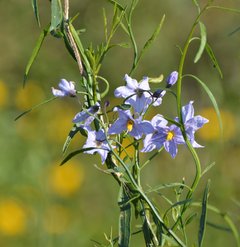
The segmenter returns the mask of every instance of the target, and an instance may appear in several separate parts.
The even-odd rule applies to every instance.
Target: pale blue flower
[[[138,83],[137,80],[133,79],[126,74],[125,76],[126,86],[121,86],[115,89],[114,94],[117,97],[127,98],[125,102],[126,104],[130,104],[133,108],[135,112],[140,113],[144,112],[151,102],[152,101],[150,93],[148,92],[150,89],[148,81],[148,77],[144,77],[143,80]]]
[[[178,151],[177,145],[185,143],[180,129],[175,125],[171,125],[169,128],[167,125],[168,122],[160,115],[156,115],[152,120],[151,122],[154,127],[154,132],[146,136],[143,142],[144,146],[141,152],[149,152],[155,149],[159,149],[163,147],[164,147],[167,152],[169,152],[174,159]]]
[[[117,109],[119,116],[119,118],[111,125],[109,129],[108,134],[119,134],[123,132],[123,131],[127,131],[129,135],[133,136],[134,138],[139,139],[145,134],[153,133],[154,129],[150,122],[145,120],[142,120],[141,116],[140,116],[135,119],[132,115],[130,111],[131,110],[125,110]]]
[[[194,115],[193,101],[190,101],[189,104],[186,105],[182,107],[182,115],[184,127],[187,135],[193,147],[197,148],[204,147],[200,145],[195,141],[195,132],[205,124],[209,122],[209,120],[199,115],[195,116]],[[174,120],[179,121],[178,117]]]
[[[108,143],[107,143],[104,131],[102,129],[98,131],[91,130],[90,128],[87,129],[88,133],[88,136],[86,142],[83,147],[84,149],[91,148],[93,149],[85,151],[84,152],[84,153],[93,154],[97,153],[100,154],[101,158],[102,164],[104,163],[110,150]],[[113,148],[115,148],[114,146]]]
[[[67,96],[74,97],[76,96],[76,91],[74,82],[70,81],[68,81],[65,79],[61,79],[58,85],[59,89],[54,89],[56,88],[52,87],[52,94],[56,97],[63,97]]]
[[[90,124],[94,119],[100,108],[100,104],[98,102],[93,106],[92,106],[88,109],[82,111],[76,114],[72,121],[74,123],[79,123],[84,122],[84,126],[85,124],[86,126]]]

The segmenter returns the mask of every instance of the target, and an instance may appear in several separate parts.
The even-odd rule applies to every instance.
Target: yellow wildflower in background
[[[211,107],[207,107],[209,108],[204,108],[199,114],[203,116],[209,120],[209,123],[201,129],[198,132],[199,137],[205,140],[210,141],[215,140],[220,138],[220,129],[218,119],[215,110]],[[236,120],[233,114],[230,112],[226,110],[221,110],[221,115],[223,127],[223,136],[224,140],[228,140],[235,136],[236,128]]]
[[[72,195],[78,191],[82,184],[84,177],[84,173],[83,169],[79,163],[70,160],[68,163],[62,166],[59,166],[59,164],[55,164],[52,168],[48,177],[50,186],[53,192],[60,196],[65,197],[71,196]]]
[[[0,80],[0,107],[2,107],[6,106],[8,97],[8,89],[6,85],[3,81]]]
[[[51,234],[61,234],[65,232],[68,228],[70,224],[70,213],[68,209],[60,205],[55,204],[57,205],[52,205],[48,208],[47,209],[43,216],[43,226],[45,230],[45,231]]]
[[[23,234],[26,229],[26,221],[27,217],[26,210],[20,204],[15,201],[10,199],[5,199],[7,200],[2,200],[0,203],[0,230],[3,234],[11,236]]]
[[[42,88],[39,86],[34,82],[29,81],[25,88],[21,88],[18,90],[17,90],[15,98],[15,104],[18,109],[23,110],[21,111],[27,110],[40,103],[44,101],[45,99],[45,94]]]

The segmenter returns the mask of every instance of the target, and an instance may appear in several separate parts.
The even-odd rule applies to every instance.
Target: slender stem
[[[180,123],[183,124],[182,114],[181,109],[181,97],[182,83],[183,69],[186,58],[186,57],[191,40],[197,24],[203,12],[207,9],[208,5],[206,5],[196,18],[185,43],[184,49],[183,49],[181,58],[179,64],[178,74],[177,89],[177,109]]]
[[[139,143],[137,142],[134,143],[135,153],[135,160],[134,164],[135,174],[134,173],[135,177],[135,178],[139,187],[141,187],[140,182],[140,169],[139,154]]]
[[[102,126],[104,129],[106,137],[106,140],[108,144],[111,151],[120,164],[122,165],[126,172],[131,182],[135,189],[136,189],[143,199],[149,206],[155,216],[162,225],[163,227],[172,238],[182,247],[186,247],[186,246],[175,234],[172,230],[167,227],[162,219],[158,213],[157,209],[156,209],[142,189],[143,188],[140,188],[131,173],[131,172],[123,161],[113,149],[107,138],[107,132],[105,126]]]
[[[179,69],[178,71],[179,75],[177,85],[177,108],[179,120],[180,124],[182,125],[181,130],[184,138],[186,142],[188,148],[191,153],[194,160],[196,170],[195,177],[191,186],[191,190],[189,190],[187,194],[186,199],[190,199],[198,184],[201,177],[201,164],[197,154],[187,137],[184,126],[182,115],[181,94],[182,83],[183,73],[183,69],[185,61],[189,46],[191,42],[193,34],[195,30],[197,24],[198,24],[200,17],[207,8],[209,5],[207,4],[202,10],[196,18],[194,23],[191,29],[185,44],[180,61],[179,65]],[[178,224],[183,214],[186,210],[188,206],[187,202],[183,207],[180,215],[172,227],[173,230]]]

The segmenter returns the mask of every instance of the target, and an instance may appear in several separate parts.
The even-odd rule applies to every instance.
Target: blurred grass
[[[48,37],[30,73],[26,88],[22,90],[22,83],[25,66],[40,32],[35,21],[29,0],[10,1],[0,1],[1,36],[0,41],[0,126],[1,130],[0,153],[0,246],[9,247],[34,246],[93,246],[91,239],[104,241],[103,233],[110,234],[112,228],[115,235],[117,234],[118,208],[116,201],[118,188],[111,178],[95,169],[93,164],[99,164],[99,157],[82,154],[65,166],[59,167],[61,159],[61,148],[71,126],[71,119],[80,109],[80,104],[72,99],[61,99],[44,106],[14,123],[14,118],[21,112],[51,96],[51,86],[56,86],[61,77],[78,82],[78,69],[64,49],[62,41]],[[240,143],[238,138],[240,133],[239,103],[240,32],[228,35],[240,26],[239,15],[217,10],[212,10],[202,18],[208,30],[208,39],[215,52],[223,71],[224,79],[220,80],[216,70],[205,55],[197,65],[193,64],[193,59],[197,49],[197,44],[191,48],[185,71],[199,76],[210,87],[217,99],[222,113],[224,130],[224,139],[220,140],[215,114],[212,109],[208,98],[197,84],[188,79],[184,84],[184,103],[195,99],[196,115],[200,114],[210,119],[210,123],[199,132],[197,141],[207,148],[198,151],[205,166],[216,160],[216,166],[205,176],[212,179],[210,202],[224,211],[229,211],[239,227],[239,208],[232,199],[240,201],[239,174]],[[162,15],[166,13],[166,20],[159,37],[142,61],[133,77],[140,79],[145,75],[158,76],[162,73],[166,75],[177,68],[179,60],[179,52],[175,45],[182,45],[185,39],[196,12],[189,0],[177,1],[151,0],[151,4],[141,1],[134,14],[134,30],[138,44],[142,46],[154,30]],[[181,181],[184,176],[189,184],[194,172],[189,153],[182,146],[176,160],[170,159],[167,153],[163,153],[153,162],[145,168],[144,181],[151,186],[161,183]],[[81,38],[86,46],[92,41],[95,47],[103,38],[102,7],[106,8],[107,14],[111,14],[112,6],[105,1],[71,0],[71,16],[79,12],[79,17],[76,22],[77,27],[87,29]],[[111,83],[111,90],[122,84],[124,74],[129,72],[132,56],[130,49],[117,48],[110,51],[101,72]],[[230,233],[221,233],[207,228],[205,246],[235,246]],[[49,1],[39,1],[42,27],[48,25],[49,15]],[[161,113],[174,116],[175,107],[171,96],[167,95],[163,102]],[[215,1],[227,7],[240,9],[239,1],[229,0]],[[72,149],[82,145],[84,141],[79,135],[72,144]],[[127,41],[124,33],[120,32],[115,39],[122,42]],[[204,178],[195,197],[201,198],[204,185]],[[144,246],[138,239],[135,246]],[[143,155],[143,160],[148,157]],[[210,214],[210,219],[215,217]]]

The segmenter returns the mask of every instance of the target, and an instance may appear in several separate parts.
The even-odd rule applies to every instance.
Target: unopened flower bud
[[[177,71],[173,71],[167,78],[166,80],[167,84],[167,86],[165,87],[170,88],[171,87],[177,82],[178,78],[178,72]]]

